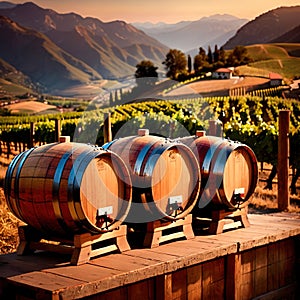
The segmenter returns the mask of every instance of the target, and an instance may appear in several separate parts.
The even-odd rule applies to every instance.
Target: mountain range
[[[170,48],[175,48],[192,53],[197,53],[199,47],[222,45],[227,49],[231,49],[238,45],[246,45],[279,42],[299,43],[300,16],[300,6],[290,7],[282,7],[265,13],[250,22],[230,15],[218,15],[202,18],[197,21],[183,21],[175,24],[157,23],[139,23],[129,24],[123,21],[103,22],[99,19],[88,17],[84,18],[76,13],[60,14],[50,9],[44,9],[31,2],[17,5],[9,2],[0,2],[0,79],[17,83],[45,92],[53,93],[77,85],[82,85],[104,79],[115,79],[120,80],[134,74],[137,64],[143,60],[151,60],[160,70],[164,70],[162,64]]]
[[[19,25],[13,21],[6,17],[0,16],[0,24],[1,32],[0,36],[1,52],[2,59],[13,65],[16,69],[29,76],[35,84],[42,88],[46,86],[56,89],[62,88],[66,85],[76,84],[78,80],[87,82],[92,79],[101,79],[101,75],[86,64],[70,55],[70,54],[60,48],[48,38],[44,35],[36,31],[28,29]]]
[[[160,23],[156,24],[146,23],[131,23],[136,27],[142,30],[149,35],[171,48],[179,49],[187,53],[197,54],[199,47],[207,49],[210,45],[213,49],[214,45],[222,46],[229,38],[233,36],[240,27],[249,21],[246,19],[241,19],[231,15],[225,14],[217,14],[209,17],[204,17],[195,21],[184,21],[173,24]]]
[[[42,88],[47,91],[51,91],[69,86],[103,78],[110,79],[119,78],[134,74],[136,65],[143,59],[147,59],[160,66],[169,48],[131,25],[121,21],[115,21],[106,23],[94,18],[85,18],[73,13],[61,14],[49,9],[43,9],[31,2],[11,6],[6,1],[0,5],[1,24],[0,31],[0,57],[28,76]]]

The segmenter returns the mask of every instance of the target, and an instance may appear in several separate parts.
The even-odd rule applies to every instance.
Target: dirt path
[[[231,79],[222,79],[197,81],[175,89],[168,93],[168,96],[173,96],[196,93],[201,94],[212,94],[209,96],[219,95],[220,92],[226,94],[230,89],[242,87],[249,87],[267,85],[270,80],[266,78],[246,77],[235,77]]]

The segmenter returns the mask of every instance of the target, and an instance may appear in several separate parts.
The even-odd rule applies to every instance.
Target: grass
[[[253,62],[246,66],[237,67],[238,73],[248,76],[268,77],[269,72],[273,72],[281,74],[285,79],[290,79],[300,76],[300,44],[281,44],[261,44],[248,46],[246,47],[249,55],[253,60]]]
[[[290,56],[299,57],[300,57],[300,43],[296,44],[298,43],[290,43],[292,44],[286,43],[282,43],[280,44],[276,44],[276,45],[281,47],[285,49],[287,51]]]
[[[19,241],[18,236],[18,226],[20,222],[19,221],[9,210],[6,204],[4,197],[4,192],[2,188],[0,188],[0,254],[8,253],[11,252],[15,251]]]
[[[250,212],[255,213],[259,212],[260,213],[266,213],[278,211],[277,191],[277,187],[273,188],[273,190],[266,190],[262,187],[261,186],[257,186],[255,191],[249,203]],[[287,212],[300,214],[300,200],[298,196],[291,196],[290,199],[290,205],[288,210],[289,211]]]
[[[236,68],[236,71],[241,75],[252,77],[257,77],[268,78],[269,76],[270,71],[267,69],[262,69],[257,67],[251,66],[245,65],[247,66],[241,66]]]
[[[264,169],[259,171],[259,179],[255,191],[252,196],[251,200],[249,202],[249,206],[254,213],[258,211],[262,212],[266,212],[266,213],[278,210],[278,191],[277,176],[273,179],[272,190],[265,189],[267,179],[271,170],[271,165],[264,164]],[[300,194],[299,190],[300,186],[300,180],[299,178],[296,187],[298,190],[298,195],[290,195],[290,206],[288,210],[290,212],[296,213],[300,213]]]
[[[22,101],[22,102],[11,104],[5,107],[10,110],[12,114],[20,114],[18,115],[27,114],[35,114],[51,110],[52,114],[54,109],[55,111],[57,106],[45,104],[37,101]]]
[[[286,43],[282,43],[280,44],[259,44],[247,46],[246,47],[248,53],[254,61],[262,61],[267,60],[278,59],[291,58],[300,57],[300,43],[292,43],[294,44]]]
[[[268,78],[270,72],[279,73],[288,83],[292,78],[300,76],[300,58],[285,58],[283,59],[272,59],[263,61],[253,62],[246,66],[241,66],[236,68],[240,75],[258,77],[263,77]]]
[[[247,46],[247,51],[250,57],[255,61],[261,61],[273,59],[281,59],[289,57],[289,55],[285,48],[279,47],[277,45],[265,44],[258,44],[260,45],[255,45]]]
[[[282,59],[275,59],[263,61],[261,61],[249,64],[250,67],[253,67],[258,69],[267,70],[270,72],[274,72],[282,75],[284,78],[289,79],[300,76],[300,58],[286,58]]]

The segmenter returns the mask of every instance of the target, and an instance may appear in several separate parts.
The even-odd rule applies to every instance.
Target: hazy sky
[[[30,0],[44,8],[50,8],[60,13],[74,12],[84,16],[96,17],[103,21],[122,20],[129,22],[146,22],[144,21],[173,23],[184,20],[197,20],[205,16],[210,16],[214,14],[231,14],[237,17],[246,18],[250,20],[269,10],[282,6],[291,6],[300,5],[300,1],[288,0],[284,1],[280,0],[246,0],[242,1],[236,0],[151,0],[149,1],[135,0],[53,0]],[[6,0],[13,3],[23,3],[30,1],[18,0]]]

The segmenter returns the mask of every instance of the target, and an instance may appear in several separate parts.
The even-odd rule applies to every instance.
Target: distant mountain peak
[[[243,25],[249,20],[245,19],[240,19],[234,16],[227,14],[216,14],[211,16],[202,18],[195,21],[183,21],[173,24],[160,23],[154,24],[148,23],[132,23],[149,35],[153,37],[171,48],[175,48],[186,52],[201,47],[207,48],[209,44],[211,46],[217,45],[221,46],[223,44]]]
[[[17,9],[22,9],[23,11],[26,10],[31,12],[32,13],[40,12],[45,10],[48,11],[52,11],[49,9],[44,9],[40,7],[36,4],[32,2],[24,2],[26,3],[18,4],[14,7]]]
[[[237,17],[229,14],[216,14],[212,15],[208,17],[204,17],[199,20],[212,20],[225,21],[229,21],[241,19]]]
[[[6,1],[2,1],[1,3],[0,1],[0,9],[8,9],[12,8],[16,6],[17,5]]]

